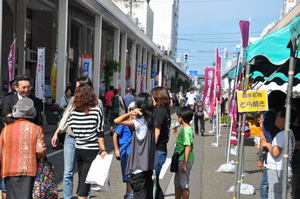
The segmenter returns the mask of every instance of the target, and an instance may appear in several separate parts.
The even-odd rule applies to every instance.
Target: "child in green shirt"
[[[189,177],[193,162],[194,162],[194,156],[193,147],[194,135],[192,127],[190,126],[190,122],[193,117],[193,111],[186,107],[181,107],[177,112],[178,117],[178,121],[182,126],[182,128],[178,134],[177,129],[178,128],[174,128],[174,132],[177,137],[176,143],[176,147],[175,149],[177,153],[181,154],[179,158],[179,163],[178,170],[175,174],[174,182],[175,186],[175,195],[176,199],[188,199],[190,194],[189,187]]]

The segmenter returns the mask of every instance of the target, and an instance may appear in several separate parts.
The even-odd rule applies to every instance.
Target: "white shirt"
[[[146,120],[142,117],[143,118],[139,118],[132,120],[134,124],[136,132],[136,137],[137,135],[138,140],[140,140],[144,139],[147,133],[148,129]]]
[[[186,95],[187,99],[187,104],[190,105],[194,105],[196,94],[195,92],[191,93],[192,92],[188,92]]]
[[[266,168],[271,169],[278,170],[282,170],[283,158],[283,150],[280,155],[277,157],[273,157],[270,152],[268,152]],[[277,146],[283,149],[284,148],[285,132],[286,131],[281,131],[275,136],[272,142],[272,146]],[[294,132],[290,132],[289,141],[289,147],[288,151],[289,155],[288,170],[291,170],[290,162],[291,160],[295,145],[295,139],[293,133]]]

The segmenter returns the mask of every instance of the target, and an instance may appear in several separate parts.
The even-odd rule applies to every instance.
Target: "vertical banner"
[[[214,85],[215,91],[215,97],[214,102],[218,101],[220,99],[221,93],[221,57],[219,56],[219,52],[217,47],[216,52],[216,57],[215,74],[215,87]]]
[[[142,66],[141,73],[140,88],[140,93],[142,93],[144,89],[144,81],[147,69],[147,64],[143,64]]]
[[[249,31],[250,25],[249,21],[242,21],[242,19],[239,23],[240,28],[241,32],[242,40],[242,46],[244,49],[248,46],[249,38]]]
[[[57,52],[54,57],[53,65],[51,71],[51,83],[50,81],[51,87],[51,98],[54,99],[56,98],[56,89],[57,75],[57,71],[58,59]]]
[[[204,92],[203,97],[204,107],[206,111],[210,116],[214,115],[215,104],[214,103],[210,103],[214,100],[214,91],[215,73],[215,69],[213,68],[206,68],[205,71]]]
[[[284,0],[286,1],[285,10],[285,14],[287,14],[291,9],[295,7],[296,3],[296,0]]]
[[[14,80],[14,76],[15,62],[15,56],[16,44],[16,40],[15,38],[12,44],[11,43],[8,59],[8,71],[7,69],[8,73],[7,72],[8,76],[7,81],[8,88],[8,92],[11,92],[12,91],[10,87],[10,81]]]
[[[92,54],[82,54],[82,60],[81,58],[82,66],[82,70],[81,75],[84,76],[88,76],[92,81],[92,60],[93,62],[92,58],[93,60]]]
[[[44,74],[45,68],[45,48],[38,48],[37,57],[36,75],[35,86],[35,96],[40,99],[45,100],[45,72]]]

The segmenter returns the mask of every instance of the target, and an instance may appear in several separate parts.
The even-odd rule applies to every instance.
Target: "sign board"
[[[237,91],[238,110],[238,112],[250,112],[263,111],[267,111],[268,109],[268,104],[267,95],[266,91],[260,91],[250,90],[245,92],[243,91]]]
[[[189,71],[189,75],[194,76],[195,76],[199,73],[196,71]]]

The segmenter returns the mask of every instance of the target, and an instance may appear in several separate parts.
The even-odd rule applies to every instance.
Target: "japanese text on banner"
[[[266,91],[258,91],[250,90],[250,91],[243,92],[245,91],[237,91],[238,110],[238,112],[250,112],[263,111],[267,111],[268,109],[268,104],[267,95]]]

